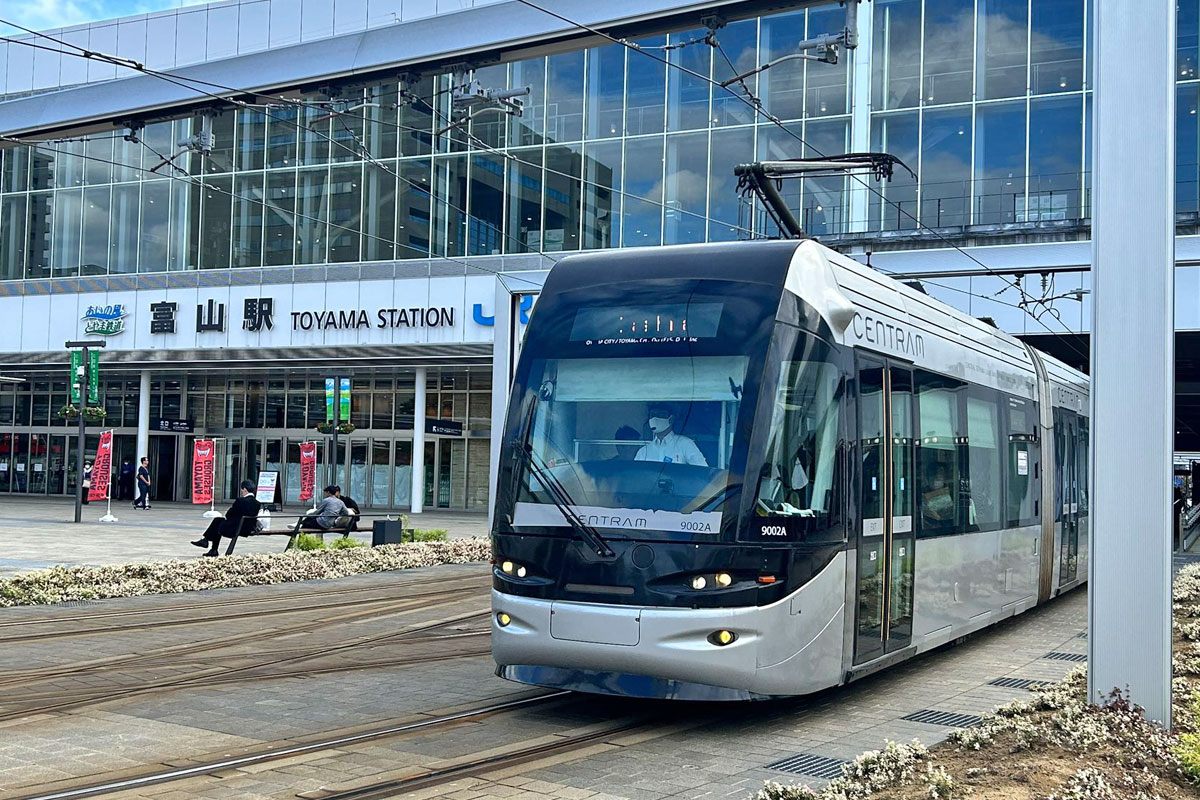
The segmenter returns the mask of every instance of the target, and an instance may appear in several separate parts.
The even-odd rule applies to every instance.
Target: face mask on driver
[[[661,417],[652,417],[647,421],[650,428],[655,434],[666,430],[669,425],[669,419]]]

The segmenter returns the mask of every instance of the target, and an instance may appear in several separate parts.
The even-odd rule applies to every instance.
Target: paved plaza
[[[530,688],[497,679],[488,649],[488,567],[472,564],[357,576],[339,580],[111,600],[67,607],[6,609],[0,617],[0,798],[31,797],[115,777],[187,766],[390,725],[403,724],[531,695]],[[539,705],[248,766],[208,771],[201,775],[107,795],[120,798],[272,800],[311,798],[459,764],[492,754],[641,718],[650,726],[604,736],[584,747],[396,796],[472,800],[520,797],[559,800],[655,800],[659,798],[746,797],[767,779],[821,784],[818,775],[785,773],[768,765],[797,757],[828,766],[894,739],[937,743],[954,728],[942,721],[904,719],[920,711],[976,716],[1027,692],[1022,687],[993,685],[997,679],[1052,680],[1061,677],[1085,651],[1086,594],[1077,591],[952,647],[942,649],[851,685],[807,698],[766,703],[705,705],[627,701],[573,694]]]
[[[209,522],[202,515],[209,507],[178,503],[155,503],[149,511],[133,510],[128,502],[113,503],[112,509],[118,523],[98,523],[107,506],[98,502],[83,507],[83,522],[74,524],[74,501],[66,498],[31,498],[5,497],[0,500],[0,516],[5,526],[4,546],[0,554],[0,577],[56,565],[98,565],[199,557],[201,551],[188,543],[201,535]],[[446,528],[451,538],[487,535],[486,513],[438,511],[408,516],[411,525],[421,529]],[[286,537],[249,537],[238,541],[236,553],[265,553],[282,551],[287,541]],[[304,509],[295,503],[272,517],[272,525],[279,529],[295,520]],[[388,511],[371,509],[365,512],[367,522]],[[370,525],[366,523],[358,537],[370,541]],[[227,504],[220,504],[217,509],[223,511]]]

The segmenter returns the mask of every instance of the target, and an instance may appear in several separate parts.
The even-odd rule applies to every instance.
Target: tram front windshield
[[[572,505],[583,506],[592,518],[609,516],[595,509],[612,510],[614,519],[589,519],[621,527],[688,532],[718,532],[712,512],[724,502],[748,362],[746,356],[705,356],[697,357],[590,358],[544,360],[536,365],[538,395],[527,438],[535,462],[568,492]],[[529,475],[521,500],[552,503],[536,470]]]
[[[745,437],[754,393],[752,364],[762,357],[771,327],[761,308],[766,298],[745,296],[692,281],[685,292],[658,292],[658,302],[635,304],[592,298],[578,305],[562,301],[553,311],[542,306],[526,346],[528,364],[522,433],[528,460],[517,489],[513,521],[516,527],[560,527],[569,524],[558,507],[565,502],[586,523],[597,528],[686,535],[719,534],[723,520],[732,521],[745,460]]]

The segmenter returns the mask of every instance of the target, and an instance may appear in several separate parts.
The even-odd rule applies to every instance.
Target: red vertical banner
[[[215,443],[211,440],[198,439],[194,443],[192,485],[192,504],[204,504],[213,502],[215,458]]]
[[[298,499],[302,502],[312,500],[315,492],[316,464],[316,452],[317,444],[313,442],[300,443],[300,490]]]
[[[109,499],[111,478],[112,448],[112,429],[101,432],[98,447],[92,470],[88,495],[88,501],[103,501]]]

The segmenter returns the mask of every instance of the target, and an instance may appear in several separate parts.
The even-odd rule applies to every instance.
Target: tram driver
[[[673,431],[674,415],[670,407],[655,403],[648,408],[648,425],[652,432],[651,440],[639,449],[634,460],[670,463],[676,463],[708,467],[707,462],[700,450],[692,439]]]

